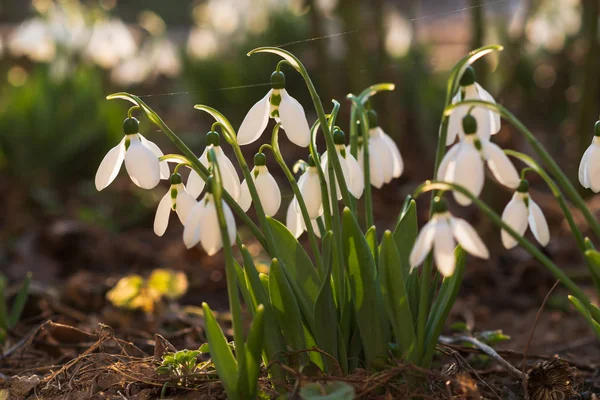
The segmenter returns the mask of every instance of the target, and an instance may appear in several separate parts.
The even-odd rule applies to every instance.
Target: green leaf
[[[251,313],[254,317],[255,312],[256,304],[254,299],[250,292],[244,271],[237,261],[234,260],[234,265],[236,272],[238,286],[242,294],[243,299]]]
[[[390,341],[388,321],[383,318],[383,306],[378,296],[379,290],[376,274],[376,269],[370,248],[360,229],[359,225],[351,211],[345,207],[343,214],[343,223],[342,228],[345,263],[347,267],[354,309],[364,348],[367,362],[373,361],[379,355],[387,352],[387,345]]]
[[[164,296],[172,300],[178,299],[186,293],[188,288],[188,281],[184,272],[165,269],[154,269],[147,281],[148,288],[154,290],[162,296]]]
[[[597,289],[600,290],[600,252],[593,249],[585,251],[584,255],[585,255],[587,262],[588,267],[592,275],[593,280]]]
[[[30,288],[32,277],[31,272],[28,272],[25,278],[19,291],[18,292],[12,305],[11,312],[8,322],[8,328],[12,328],[17,324],[20,319],[25,306],[29,297]]]
[[[388,316],[392,324],[395,338],[403,353],[406,359],[411,362],[417,362],[419,355],[414,353],[416,349],[416,339],[413,319],[409,302],[405,288],[405,275],[401,264],[400,255],[390,231],[386,231],[383,236],[380,252],[380,264],[379,268],[381,289]]]
[[[294,350],[302,350],[306,348],[303,331],[302,319],[296,298],[283,271],[281,266],[277,259],[273,259],[271,265],[269,276],[269,287],[271,303],[287,344]]]
[[[600,325],[592,316],[589,310],[580,300],[570,294],[568,297],[575,307],[579,312],[586,320],[594,332],[596,336],[600,339]]]
[[[260,47],[254,49],[247,53],[248,56],[252,55],[256,53],[263,53],[263,52],[276,54],[283,58],[290,63],[291,66],[299,72],[302,73],[303,70],[299,61],[296,56],[289,52],[283,49],[275,47]]]
[[[249,389],[250,396],[251,395],[253,399],[256,395],[257,384],[260,371],[261,357],[265,335],[264,316],[265,306],[261,304],[256,307],[256,312],[249,331],[246,348],[247,356],[246,358]]]
[[[300,391],[300,397],[305,400],[351,400],[355,398],[355,391],[353,387],[344,382],[339,381],[326,384],[314,383],[310,383],[303,386]]]
[[[235,136],[235,130],[227,118],[221,113],[215,109],[211,107],[199,104],[195,105],[194,104],[194,108],[205,112],[212,116],[215,120],[217,122],[222,125],[225,130],[227,131],[227,135],[231,136]],[[230,139],[227,136],[226,139]]]
[[[373,227],[369,228],[365,235],[365,238],[371,251],[372,256],[375,262],[375,265],[378,266],[378,246],[377,239],[376,226],[371,226]]]
[[[493,346],[501,342],[510,340],[512,338],[509,336],[504,334],[502,330],[492,330],[490,331],[484,331],[480,332],[476,335],[479,340],[490,346]]]
[[[375,84],[370,86],[362,91],[357,97],[360,103],[364,106],[368,102],[370,97],[382,91],[393,91],[395,88],[395,84],[391,83],[381,83]]]
[[[211,358],[213,362],[227,394],[232,399],[239,399],[237,391],[237,362],[230,348],[221,328],[215,318],[207,303],[202,304],[204,312],[205,324],[205,328],[210,351]]]
[[[585,247],[589,250],[595,250],[595,247],[592,241],[587,237],[584,240]]]

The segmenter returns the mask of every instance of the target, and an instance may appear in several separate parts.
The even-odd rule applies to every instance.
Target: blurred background
[[[123,171],[110,187],[98,194],[92,181],[102,157],[122,138],[122,125],[129,103],[104,99],[110,92],[125,91],[138,95],[199,154],[212,120],[192,107],[199,102],[221,110],[237,128],[250,107],[266,93],[270,75],[279,59],[271,55],[245,56],[251,48],[266,45],[282,46],[303,59],[327,109],[333,97],[343,104],[337,124],[347,130],[349,109],[346,93],[357,93],[373,82],[395,82],[396,91],[380,94],[372,101],[384,130],[397,141],[406,163],[404,176],[374,193],[378,232],[393,227],[403,198],[432,173],[435,146],[449,69],[469,51],[485,44],[501,43],[506,49],[475,64],[479,83],[527,124],[573,178],[581,155],[590,142],[598,112],[599,1],[595,0],[285,0],[205,0],[199,1],[125,0],[3,0],[0,4],[0,271],[15,280],[31,271],[42,289],[54,288],[64,304],[76,304],[79,310],[96,310],[103,307],[106,290],[128,273],[148,274],[154,268],[169,268],[186,273],[190,289],[183,301],[193,305],[206,300],[216,309],[225,302],[221,256],[207,258],[200,248],[186,251],[181,240],[182,227],[173,220],[164,238],[156,238],[151,228],[155,210],[167,187],[165,182],[153,191],[138,190]],[[469,267],[465,291],[498,306],[527,307],[538,304],[554,281],[538,269],[521,250],[502,251],[497,231],[472,207],[455,211],[473,221],[492,249],[493,260]],[[554,237],[547,251],[566,268],[586,272],[571,240],[560,240],[570,234],[552,197],[532,175],[533,195],[546,211]],[[288,91],[304,105],[310,124],[316,119],[306,87],[298,74],[285,68]],[[527,152],[531,150],[506,122],[496,139],[497,144]],[[500,212],[511,195],[488,180],[483,197]],[[141,117],[141,132],[168,153],[176,150],[153,125]],[[283,152],[290,164],[308,154],[282,137]],[[273,164],[270,168],[281,184],[284,199],[278,216],[283,219],[291,195],[283,176]],[[258,148],[259,142],[244,148],[249,158]],[[426,216],[425,198],[419,210]],[[261,258],[257,244],[253,252]]]

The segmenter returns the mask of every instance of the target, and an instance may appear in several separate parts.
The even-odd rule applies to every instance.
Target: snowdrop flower
[[[517,170],[500,147],[488,140],[481,140],[476,134],[478,125],[473,115],[467,114],[463,119],[463,127],[465,134],[461,141],[449,150],[442,160],[437,175],[438,180],[454,183],[463,186],[476,196],[480,194],[484,184],[484,159],[487,163],[488,167],[496,179],[505,186],[516,190],[520,180]],[[455,191],[454,196],[458,203],[465,206],[471,203],[471,199]]]
[[[95,24],[85,52],[86,56],[101,67],[107,69],[115,67],[120,61],[133,56],[137,50],[137,45],[132,35],[126,25],[120,19],[112,19],[96,22]]]
[[[186,221],[186,219],[193,207],[197,204],[195,198],[188,193],[182,182],[181,176],[178,172],[171,175],[170,182],[171,184],[170,189],[161,200],[157,209],[154,222],[154,231],[157,236],[162,236],[165,232],[167,228],[171,211],[175,211],[177,214],[182,224]]]
[[[519,235],[523,236],[528,226],[529,226],[536,239],[542,246],[546,246],[549,242],[550,237],[548,225],[545,217],[539,205],[532,200],[528,192],[529,185],[526,180],[522,180],[514,195],[505,208],[502,214],[502,221],[515,230]],[[502,242],[505,248],[510,249],[516,246],[518,242],[506,231],[502,229],[501,234]]]
[[[56,46],[51,34],[50,28],[46,22],[40,18],[33,18],[22,23],[11,35],[9,39],[8,46],[9,50],[16,56],[27,56],[32,60],[38,62],[48,62],[54,58],[56,51]]]
[[[308,166],[305,172],[301,176],[298,181],[298,185],[306,206],[310,219],[314,220],[320,216],[323,212],[322,195],[320,182],[318,172],[313,158],[309,154],[308,162]],[[295,203],[296,207],[296,211],[300,213],[300,208],[297,201]]]
[[[266,156],[262,153],[257,153],[254,158],[254,167],[251,172],[252,177],[261,203],[263,207],[265,215],[270,216],[275,215],[279,209],[281,204],[281,193],[276,181],[269,171],[266,165]],[[249,209],[252,202],[252,198],[246,180],[243,180],[241,187],[241,194],[238,203],[245,212]]]
[[[206,136],[206,146],[199,160],[205,167],[209,167],[208,153],[211,148],[214,149],[216,157],[221,173],[223,187],[231,196],[236,202],[239,198],[241,193],[240,181],[236,170],[233,164],[223,151],[220,145],[220,135],[214,131],[209,131]],[[186,187],[189,193],[196,199],[200,195],[205,186],[205,182],[196,172],[192,170],[189,175]]]
[[[202,199],[191,210],[184,223],[183,241],[188,249],[200,243],[209,256],[216,254],[223,246],[215,203],[214,197],[209,190]],[[236,226],[234,217],[230,208],[223,200],[222,205],[227,227],[230,243],[234,245],[236,234]]]
[[[160,179],[169,179],[169,168],[166,161],[159,162],[159,157],[164,155],[158,146],[144,137],[139,132],[139,121],[134,118],[127,118],[124,122],[123,126],[125,135],[119,144],[110,150],[103,159],[97,171],[95,178],[95,184],[98,191],[100,191],[107,187],[116,177],[124,160],[126,169],[132,181],[138,186],[144,189],[151,189],[158,185]]]
[[[336,153],[340,162],[343,175],[348,189],[353,196],[358,199],[362,196],[364,189],[364,176],[363,171],[358,162],[347,149],[344,145],[345,135],[342,131],[336,128],[333,133],[335,148]],[[328,172],[327,173],[329,153],[325,152],[321,158],[321,166],[325,173],[325,178],[328,188],[330,184]],[[336,178],[336,192],[339,200],[342,200],[342,194]]]
[[[579,180],[581,185],[585,188],[591,189],[596,193],[600,192],[600,121],[597,121],[595,125],[595,134],[590,145],[582,157],[579,168]]]
[[[454,249],[457,241],[460,246],[467,252],[477,257],[485,259],[489,259],[489,253],[487,248],[475,230],[466,220],[452,216],[447,209],[444,201],[438,197],[434,203],[433,215],[429,222],[423,227],[418,236],[409,257],[411,267],[411,271],[423,262],[433,247],[435,263],[440,273],[445,277],[449,277],[454,273],[455,267],[455,262]]]
[[[271,75],[271,85],[272,89],[259,101],[252,107],[244,119],[239,129],[237,137],[238,143],[241,145],[249,144],[257,140],[266,128],[269,118],[274,118],[277,122],[281,122],[281,126],[284,130],[289,140],[295,144],[302,147],[307,147],[310,142],[310,130],[303,107],[301,106],[299,102],[289,95],[285,89],[285,76],[282,72],[276,71]]]
[[[369,140],[368,138],[369,159],[370,181],[372,185],[379,189],[385,184],[389,183],[392,179],[400,177],[404,168],[404,163],[396,143],[379,126],[377,116],[374,110],[368,110],[369,124]],[[364,154],[363,145],[359,145],[357,157],[360,166],[364,171]]]
[[[469,112],[470,106],[460,106],[453,110],[449,117],[446,144],[447,146],[453,144],[458,134],[461,138],[464,134],[461,122],[466,115],[470,113],[474,116],[479,123],[480,127],[477,133],[481,140],[488,140],[490,136],[496,134],[500,129],[500,115],[484,107],[475,107]],[[480,100],[492,103],[496,103],[493,97],[475,81],[475,72],[473,68],[469,66],[465,71],[460,82],[460,88],[458,92],[452,100],[452,104],[467,100]]]
[[[296,239],[300,237],[303,232],[307,230],[304,220],[299,208],[296,197],[294,197],[293,201],[289,204],[286,215],[286,226]],[[321,237],[317,219],[311,220],[311,224],[316,236],[319,238]]]

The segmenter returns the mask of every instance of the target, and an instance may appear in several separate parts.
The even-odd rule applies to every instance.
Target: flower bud
[[[474,69],[470,66],[468,66],[462,76],[460,82],[460,86],[468,86],[474,84],[476,80],[476,75]]]
[[[468,135],[471,134],[475,134],[477,130],[477,122],[475,118],[470,114],[468,114],[463,118],[462,123],[464,133]]]
[[[433,214],[437,214],[444,213],[448,211],[446,203],[441,197],[437,196],[436,196],[433,201],[432,210],[433,210]]]
[[[516,190],[518,192],[523,193],[527,193],[529,188],[529,184],[527,180],[523,179],[522,179],[519,184],[519,185]]]
[[[272,89],[278,89],[276,90],[284,89],[285,87],[285,76],[283,72],[279,71],[274,71],[271,76],[270,81],[270,82]]]
[[[312,154],[309,154],[308,158],[308,162],[307,162],[309,167],[315,167],[316,165],[313,157]]]
[[[598,121],[595,123],[594,130],[594,135],[598,137],[599,135],[600,137],[600,121]]]
[[[216,146],[220,146],[220,136],[217,132],[213,131],[209,131],[206,135],[206,144],[207,146],[211,145]]]
[[[254,162],[255,166],[262,166],[266,165],[266,157],[264,153],[259,153],[256,153],[254,157]]]
[[[339,129],[340,128],[335,128],[333,132],[333,138],[334,144],[339,145],[344,145],[345,143],[345,136],[344,132]]]
[[[124,134],[127,135],[139,133],[139,122],[136,118],[130,117],[132,118],[126,118],[123,123],[123,126]]]
[[[368,120],[369,128],[374,128],[378,126],[379,127],[377,114],[375,110],[370,109],[370,110],[367,111],[367,116]]]
[[[170,178],[170,184],[173,185],[181,184],[182,183],[182,179],[180,174],[178,173],[173,173]]]

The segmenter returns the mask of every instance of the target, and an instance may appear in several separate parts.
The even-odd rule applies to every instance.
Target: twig
[[[439,342],[443,344],[452,344],[464,342],[470,343],[489,356],[500,364],[507,370],[516,377],[520,379],[525,379],[526,375],[520,371],[507,361],[498,354],[493,348],[473,337],[467,336],[456,336],[452,337],[444,336],[440,336]]]
[[[539,320],[541,313],[545,306],[550,296],[554,290],[561,281],[557,280],[548,292],[545,297],[538,311],[533,325],[523,352],[523,357],[521,369],[522,374],[525,375],[527,355],[528,350],[534,335],[535,329]],[[527,384],[527,379],[523,379],[523,387],[525,398],[529,400],[529,396]]]

